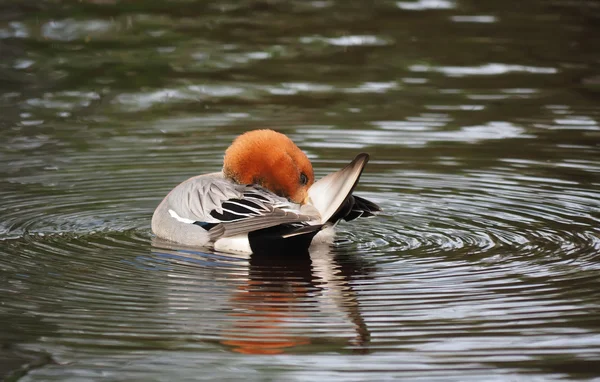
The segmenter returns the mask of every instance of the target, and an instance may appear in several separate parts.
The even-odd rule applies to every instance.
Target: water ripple
[[[597,77],[595,41],[599,40],[591,2],[522,2],[517,9],[494,2],[459,2],[451,0],[379,1],[225,1],[133,2],[102,1],[2,3],[0,91],[0,354],[15,378],[26,381],[135,380],[330,380],[554,380],[599,376],[600,205],[599,110],[591,80]],[[149,228],[153,209],[173,186],[191,176],[220,170],[225,147],[242,132],[269,126],[289,135],[310,157],[318,177],[339,169],[361,150],[372,155],[356,192],[384,207],[380,217],[340,224],[334,245],[313,247],[308,255],[291,257],[286,253],[244,256],[179,246],[156,239]]]
[[[336,245],[314,248],[309,255],[292,258],[278,252],[265,256],[241,256],[181,247],[154,239],[148,227],[151,211],[170,186],[195,173],[219,169],[220,153],[235,134],[190,143],[188,123],[183,120],[180,127],[164,131],[151,124],[133,134],[154,147],[131,150],[132,137],[89,141],[91,149],[83,153],[75,151],[54,170],[9,173],[5,176],[1,195],[6,204],[0,232],[3,248],[0,272],[9,276],[0,285],[7,293],[3,301],[15,312],[37,312],[32,324],[52,328],[41,337],[45,348],[60,362],[79,359],[84,365],[104,353],[139,354],[173,351],[180,362],[190,350],[206,362],[218,353],[229,362],[239,361],[238,354],[293,355],[297,364],[305,353],[338,354],[337,363],[349,352],[373,357],[367,367],[376,369],[387,356],[419,354],[414,362],[460,369],[468,359],[478,359],[475,370],[485,370],[488,364],[506,365],[553,353],[576,357],[588,349],[600,346],[600,338],[587,312],[597,309],[597,300],[585,291],[598,287],[600,237],[599,224],[600,194],[554,172],[562,163],[546,164],[524,159],[507,158],[486,166],[466,166],[463,157],[433,157],[459,172],[410,168],[412,163],[388,159],[383,149],[368,166],[357,193],[382,205],[383,215],[357,224],[340,224]],[[322,141],[344,136],[341,131],[298,128],[294,133],[303,136],[320,175],[340,167],[344,161],[316,154]],[[398,125],[417,139],[427,139],[439,126]],[[33,159],[40,160],[51,143],[20,150],[32,150]],[[204,156],[177,169],[187,156],[202,149]],[[581,159],[587,170],[597,174],[597,164]],[[94,148],[95,143],[110,141],[110,147]],[[143,357],[128,365],[148,362]],[[180,151],[168,148],[176,141]],[[9,151],[5,159],[16,163]],[[122,362],[121,356],[107,362]],[[53,368],[44,368],[45,377]]]

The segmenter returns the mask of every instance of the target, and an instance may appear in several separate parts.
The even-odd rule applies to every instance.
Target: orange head
[[[257,184],[278,195],[300,204],[304,203],[308,195],[308,189],[314,182],[314,175],[312,166],[306,155],[285,135],[271,130],[256,130],[245,133],[236,138],[225,154],[223,171],[225,176],[240,184]]]

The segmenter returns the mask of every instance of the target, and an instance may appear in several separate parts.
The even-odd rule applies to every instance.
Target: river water
[[[132,1],[2,1],[0,9],[0,376],[12,381],[185,381],[206,380],[289,381],[424,380],[562,380],[600,377],[600,6],[595,1],[349,0]],[[293,258],[282,252],[248,258],[202,250],[183,249],[156,241],[149,228],[152,211],[171,188],[190,176],[219,170],[225,148],[241,132],[266,126],[287,134],[310,156],[318,177],[342,167],[361,151],[372,155],[356,193],[380,204],[385,211],[378,218],[341,224],[335,245]]]

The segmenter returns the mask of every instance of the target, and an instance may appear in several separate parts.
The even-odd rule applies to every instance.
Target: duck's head
[[[306,155],[285,135],[271,130],[254,130],[237,137],[227,150],[225,154],[223,171],[226,177],[240,184],[257,184],[280,196],[284,197],[296,203],[303,204],[308,200],[308,190],[314,182],[314,174],[312,166]]]

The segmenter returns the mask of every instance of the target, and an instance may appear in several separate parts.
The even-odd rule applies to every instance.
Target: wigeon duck
[[[254,130],[237,137],[225,152],[223,171],[193,177],[176,186],[163,200],[156,209],[152,218],[152,231],[160,238],[183,245],[204,247],[211,246],[218,251],[249,253],[266,251],[293,250],[306,251],[312,242],[331,235],[324,234],[314,237],[321,231],[332,232],[332,228],[342,219],[349,221],[361,217],[372,216],[381,210],[376,204],[351,194],[370,156],[362,153],[343,169],[328,175],[315,183],[312,165],[306,155],[286,135],[270,130]]]

